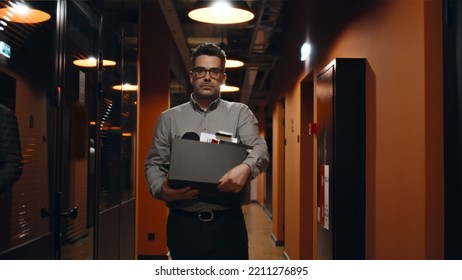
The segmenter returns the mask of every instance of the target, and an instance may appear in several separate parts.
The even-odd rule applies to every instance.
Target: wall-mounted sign
[[[11,57],[11,47],[9,45],[2,41],[0,41],[0,54],[1,54],[6,57],[9,58]]]

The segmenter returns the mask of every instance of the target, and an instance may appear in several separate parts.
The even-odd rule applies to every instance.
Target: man
[[[173,139],[180,138],[187,132],[194,132],[199,135],[203,132],[215,134],[218,130],[232,133],[241,143],[252,147],[251,151],[243,162],[230,170],[220,179],[217,186],[218,190],[224,193],[242,193],[244,197],[242,203],[249,202],[249,182],[268,167],[269,159],[266,143],[259,135],[258,123],[255,117],[246,105],[239,103],[225,101],[220,98],[220,86],[225,83],[226,77],[225,69],[226,55],[220,48],[213,44],[205,44],[198,47],[192,55],[192,62],[193,68],[190,72],[190,79],[193,89],[189,102],[170,109],[163,112],[158,119],[152,144],[145,163],[145,171],[150,191],[155,198],[165,201],[170,210],[167,223],[167,243],[172,259],[248,259],[248,240],[244,217],[240,205],[233,207],[226,207],[222,205],[202,202],[198,200],[198,190],[188,186],[178,189],[171,188],[168,183],[168,175],[170,159],[170,147]]]
[[[10,190],[14,183],[18,180],[22,173],[22,156],[17,121],[15,114],[8,108],[0,103],[0,201],[2,200],[6,193]]]

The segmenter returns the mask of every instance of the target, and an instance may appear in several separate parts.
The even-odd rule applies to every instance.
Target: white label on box
[[[238,139],[233,137],[224,137],[218,136],[214,134],[202,132],[200,135],[200,140],[201,142],[212,143],[218,143],[221,141],[225,141],[234,143],[238,143]]]

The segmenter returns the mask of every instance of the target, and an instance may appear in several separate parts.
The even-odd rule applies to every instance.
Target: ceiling
[[[226,85],[239,86],[240,92],[222,94],[225,99],[246,103],[252,108],[264,105],[268,97],[268,92],[273,68],[277,60],[281,55],[278,49],[277,38],[283,32],[281,15],[288,0],[256,0],[246,1],[251,11],[255,14],[255,18],[247,23],[220,25],[200,23],[190,19],[187,14],[194,6],[197,0],[158,0],[182,60],[187,69],[190,69],[190,53],[201,43],[210,42],[223,45],[228,57],[245,61],[245,66],[226,70],[228,77]],[[138,0],[105,0],[104,11],[112,15],[113,20],[125,21],[124,26],[132,26],[125,31],[125,40],[131,47],[136,48],[137,36],[136,29],[133,25],[137,25],[138,5]]]

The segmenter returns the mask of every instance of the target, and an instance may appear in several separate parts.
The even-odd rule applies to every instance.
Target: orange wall
[[[144,162],[152,140],[155,125],[159,114],[169,107],[170,55],[172,46],[170,34],[157,3],[150,1],[140,1],[139,72],[138,133],[138,137],[137,196],[137,255],[152,256],[166,256],[168,251],[166,244],[166,234],[165,229],[166,225],[167,209],[163,202],[154,199],[149,192],[144,173]],[[147,239],[148,233],[155,233],[155,240],[151,241]],[[164,38],[160,43],[159,38]]]
[[[346,28],[334,45],[329,54],[330,58],[342,56],[347,57],[366,57],[375,77],[376,88],[371,92],[367,92],[367,107],[376,108],[368,112],[376,123],[373,131],[367,131],[367,144],[375,140],[375,150],[366,150],[375,155],[374,162],[366,162],[367,166],[375,166],[375,170],[368,167],[366,176],[375,178],[375,185],[367,184],[367,191],[372,191],[375,195],[375,217],[368,217],[368,229],[373,228],[375,235],[375,244],[367,244],[369,258],[388,259],[424,259],[428,257],[439,259],[443,257],[443,214],[441,208],[443,204],[442,155],[442,105],[441,30],[441,9],[438,1],[425,5],[427,1],[393,1],[382,5],[374,12],[368,14]],[[427,237],[429,233],[436,238],[430,247]],[[433,213],[437,216],[432,220],[427,219],[427,213]],[[433,149],[435,155],[431,158],[427,157],[429,149]],[[428,25],[438,29],[426,34]],[[432,144],[428,143],[427,135],[432,135]],[[435,12],[426,17],[425,12],[430,10]],[[435,106],[429,112],[427,103]],[[428,119],[437,124],[429,126]],[[429,48],[430,44],[425,41],[430,40],[434,47]]]
[[[265,195],[266,174],[264,172],[255,178],[256,182],[257,192],[257,201],[260,205],[264,205]],[[266,125],[265,120],[265,113],[264,108],[261,107],[253,111],[258,121],[259,128],[259,132],[261,137],[265,138],[265,129]]]
[[[315,254],[317,247],[315,240],[317,233],[317,217],[316,204],[317,202],[315,178],[316,170],[315,162],[317,162],[314,145],[315,136],[309,133],[309,124],[314,121],[314,90],[313,86],[314,80],[312,73],[305,77],[301,83],[300,106],[301,106],[300,115],[300,159],[301,172],[300,173],[300,209],[301,213],[299,222],[301,226],[300,235],[300,259],[312,259],[317,258]]]
[[[370,77],[367,82],[366,135],[366,178],[367,204],[366,255],[368,259],[438,259],[443,257],[443,211],[442,102],[441,1],[414,1],[399,0],[395,1],[369,1],[369,9],[345,6],[317,8],[311,5],[332,5],[341,1],[333,1],[326,4],[301,1],[294,4],[294,17],[288,30],[304,30],[288,39],[286,45],[288,57],[284,58],[276,68],[285,69],[274,75],[273,88],[276,96],[286,95],[286,111],[290,108],[291,113],[286,113],[286,137],[289,144],[298,132],[299,124],[294,116],[299,114],[296,101],[300,91],[298,85],[301,78],[311,71],[316,75],[324,66],[337,57],[355,57],[368,59]],[[300,172],[299,167],[290,162],[298,162],[300,152],[297,147],[286,147],[286,190],[286,202],[296,198],[299,194],[296,176],[287,176],[288,170],[293,173]],[[298,249],[286,242],[292,239],[299,243],[297,215],[286,215],[285,233],[286,251],[291,258],[296,258]],[[314,52],[303,71],[299,70],[297,59],[300,46],[304,41],[311,42]],[[285,211],[297,212],[297,206],[286,204]],[[308,11],[317,11],[318,15],[307,16]],[[293,118],[295,122],[294,131],[290,127]],[[316,22],[326,24],[313,27]],[[329,19],[337,23],[329,25]]]
[[[286,254],[292,259],[301,259],[301,250],[300,246],[302,237],[300,234],[301,228],[300,217],[302,214],[300,207],[301,190],[300,181],[300,175],[301,167],[300,165],[301,151],[298,139],[300,136],[301,125],[300,124],[300,89],[298,85],[295,89],[286,95],[285,102],[285,136],[286,140],[285,151],[285,190],[284,194],[285,200],[285,221],[284,226],[285,240],[284,244]]]
[[[313,165],[314,161],[313,136],[308,134],[308,125],[313,119],[313,91],[304,87],[303,92],[301,86],[301,81],[295,83],[296,87],[285,95],[285,126],[284,133],[286,142],[285,145],[285,178],[284,183],[285,187],[284,196],[285,201],[284,220],[284,236],[285,253],[292,259],[314,259],[314,240],[316,229],[315,219],[316,207],[315,193],[313,181]],[[312,88],[312,82],[306,82],[311,85]],[[312,79],[311,75],[308,79]]]
[[[284,128],[283,124],[284,120],[284,109],[280,101],[278,101],[273,111],[273,120],[272,131],[273,134],[272,161],[272,233],[274,240],[280,242],[284,241],[283,225],[284,225],[284,173]]]

